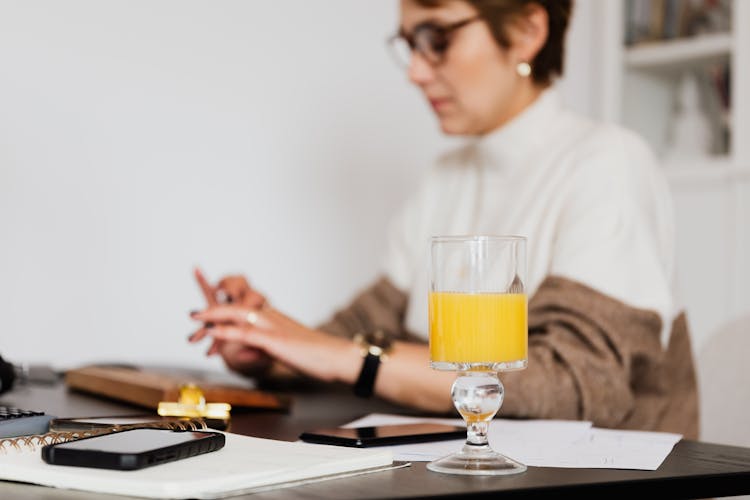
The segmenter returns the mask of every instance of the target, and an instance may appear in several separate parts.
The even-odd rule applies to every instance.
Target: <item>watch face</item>
[[[364,341],[368,344],[382,348],[383,350],[387,349],[391,345],[391,341],[385,333],[381,330],[376,330],[376,331],[368,333],[364,335]]]

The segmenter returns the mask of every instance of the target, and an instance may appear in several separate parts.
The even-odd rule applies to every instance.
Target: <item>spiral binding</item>
[[[107,428],[82,431],[75,431],[51,432],[43,434],[0,439],[0,454],[5,454],[12,450],[20,452],[25,450],[32,451],[44,446],[76,440],[88,437],[118,432],[131,429],[150,428],[166,429],[186,431],[208,430],[205,420],[198,418],[193,419],[162,422],[149,422],[140,424],[114,425]]]

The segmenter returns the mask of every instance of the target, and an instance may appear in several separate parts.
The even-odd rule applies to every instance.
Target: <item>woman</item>
[[[448,391],[455,374],[430,370],[428,362],[425,254],[429,236],[441,234],[521,234],[528,237],[529,369],[502,376],[508,392],[500,416],[587,419],[601,426],[675,431],[690,437],[697,436],[697,399],[692,359],[684,316],[678,314],[671,291],[673,232],[668,190],[647,147],[638,137],[617,127],[595,123],[563,110],[551,82],[562,70],[564,38],[571,10],[570,0],[402,0],[399,39],[406,42],[409,79],[424,93],[445,134],[470,136],[470,144],[444,157],[392,224],[383,276],[322,328],[310,329],[273,308],[240,277],[229,277],[213,287],[197,272],[210,307],[192,316],[206,325],[192,336],[193,343],[209,335],[215,340],[210,352],[219,352],[233,370],[259,374],[274,364],[317,379],[350,383],[363,396],[373,391],[380,397],[425,410],[447,412],[453,408]],[[217,304],[217,293],[232,302]]]

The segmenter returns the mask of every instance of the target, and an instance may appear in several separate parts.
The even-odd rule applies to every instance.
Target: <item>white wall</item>
[[[311,324],[324,319],[377,273],[386,223],[437,153],[446,146],[426,105],[389,58],[383,41],[397,26],[397,2],[377,0],[189,1],[181,0],[0,0],[0,352],[12,361],[55,362],[60,367],[101,360],[185,363],[196,367],[221,363],[203,358],[203,347],[189,346],[185,340],[192,328],[186,312],[203,304],[191,277],[191,267],[199,263],[213,279],[227,272],[243,272],[282,309]],[[576,110],[591,110],[590,0],[577,6],[585,23],[574,22],[564,96]]]

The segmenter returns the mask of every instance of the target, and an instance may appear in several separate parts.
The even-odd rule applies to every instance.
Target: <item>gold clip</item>
[[[200,388],[193,384],[187,384],[180,387],[178,402],[159,402],[157,413],[162,416],[187,417],[201,417],[211,419],[217,419],[228,420],[230,416],[231,405],[224,403],[206,403],[204,395]]]

